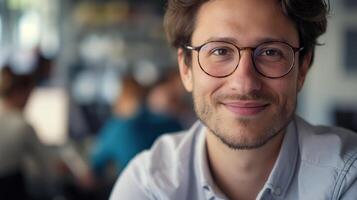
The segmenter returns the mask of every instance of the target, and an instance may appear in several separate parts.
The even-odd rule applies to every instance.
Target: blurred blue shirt
[[[91,156],[91,165],[95,172],[99,175],[101,174],[109,162],[114,162],[119,171],[124,168],[133,157],[138,153],[149,148],[158,136],[164,133],[182,130],[182,127],[176,119],[163,115],[150,112],[146,106],[142,106],[134,116],[128,119],[115,116],[108,120],[100,131]]]

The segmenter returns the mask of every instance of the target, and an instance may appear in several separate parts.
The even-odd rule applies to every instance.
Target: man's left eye
[[[281,55],[281,51],[277,49],[267,49],[263,51],[258,55],[263,56],[279,56]]]

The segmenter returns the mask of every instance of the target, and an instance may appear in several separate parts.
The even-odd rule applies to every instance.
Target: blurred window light
[[[155,83],[155,81],[157,81],[159,76],[159,72],[158,69],[152,61],[146,60],[139,60],[139,61],[135,63],[133,71],[134,76],[137,81],[141,84],[145,86],[149,86]]]
[[[89,64],[94,64],[99,63],[99,65],[102,65],[104,61],[109,62],[110,62],[116,59],[124,59],[122,58],[125,52],[125,43],[123,39],[119,36],[120,37],[112,37],[103,35],[95,34],[91,34],[83,39],[83,40],[80,44],[80,56]]]
[[[40,16],[38,12],[34,11],[28,11],[23,14],[24,15],[20,18],[18,26],[19,33],[18,31],[18,36],[20,48],[24,48],[27,49],[36,47],[39,44],[41,32],[41,27]]]
[[[8,5],[10,9],[14,10],[18,10],[22,8],[23,7],[22,3],[23,5],[23,1],[21,0],[8,0]]]
[[[60,0],[40,0],[42,1],[41,8],[38,8],[39,12],[40,14],[41,12],[41,31],[40,46],[42,51],[45,56],[50,57],[56,57],[57,53],[59,52],[60,46],[60,34],[59,29],[60,23],[58,19],[59,19],[60,15]]]
[[[25,10],[31,7],[37,6],[37,7],[43,3],[43,1],[39,0],[7,0],[8,7],[12,10]]]
[[[14,73],[19,74],[28,74],[32,73],[36,66],[36,58],[33,51],[27,50],[19,50],[12,52],[12,53],[9,58],[9,61],[11,65],[11,67]]]
[[[119,73],[118,70],[112,68],[108,68],[104,73],[102,78],[101,85],[101,89],[99,90],[100,96],[100,97],[103,102],[104,103],[112,105],[115,101],[116,100],[119,93],[119,86],[120,81],[118,75],[119,77]]]
[[[85,70],[87,71],[83,71],[78,74],[74,81],[74,85],[71,92],[76,102],[78,102],[81,104],[89,104],[95,101],[100,84],[98,81],[98,75],[95,71]]]
[[[25,116],[28,120],[33,126],[40,139],[44,144],[51,145],[62,145],[66,143],[67,139],[68,118],[69,100],[68,96],[64,89],[60,88],[44,88],[39,87],[34,90],[31,95],[29,101],[26,106],[25,111]]]
[[[46,27],[47,30],[43,32],[42,38],[40,44],[41,49],[43,54],[47,57],[55,57],[58,52],[59,52],[60,46],[60,41],[59,36],[57,30],[56,30],[49,28],[47,29]]]

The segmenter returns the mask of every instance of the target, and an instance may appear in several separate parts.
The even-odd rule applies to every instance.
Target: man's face
[[[241,51],[241,57],[237,70],[231,75],[224,78],[214,78],[204,73],[199,67],[196,50],[192,54],[192,67],[185,65],[182,49],[179,49],[178,54],[181,75],[186,89],[192,92],[196,113],[203,123],[208,127],[210,132],[214,134],[230,147],[236,149],[250,149],[262,146],[278,133],[284,131],[286,126],[293,116],[296,105],[297,93],[302,87],[307,70],[310,57],[306,57],[303,62],[299,63],[298,54],[295,55],[295,66],[289,74],[281,78],[275,79],[266,78],[258,74],[254,68],[250,50]],[[196,26],[192,36],[192,46],[199,46],[206,42],[214,40],[233,41],[238,47],[254,47],[263,42],[272,40],[286,42],[295,47],[299,47],[299,36],[293,22],[283,14],[279,3],[275,0],[211,0],[201,6],[197,13]]]

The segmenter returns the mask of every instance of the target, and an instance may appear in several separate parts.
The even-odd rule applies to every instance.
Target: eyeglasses
[[[278,41],[266,42],[262,43],[254,48],[250,47],[239,48],[235,44],[224,41],[211,41],[195,47],[187,45],[183,47],[189,50],[193,50],[198,52],[198,62],[201,69],[208,75],[218,78],[226,77],[232,74],[237,68],[239,64],[242,50],[250,49],[252,52],[252,59],[255,70],[260,74],[265,77],[273,79],[280,78],[288,74],[294,66],[296,53],[304,49],[303,47],[299,48],[295,48],[287,43]]]

